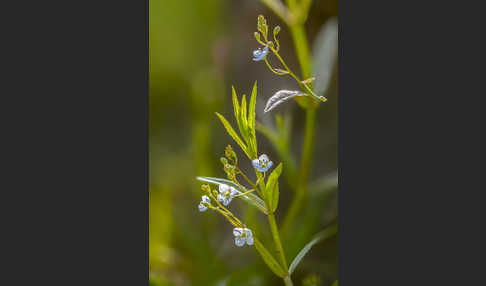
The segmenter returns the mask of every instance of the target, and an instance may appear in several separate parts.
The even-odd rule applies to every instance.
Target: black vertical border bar
[[[54,1],[8,2],[2,10],[7,30],[2,39],[8,51],[3,53],[1,68],[5,76],[0,86],[2,95],[1,114],[8,128],[2,127],[2,169],[7,171],[1,179],[2,199],[2,217],[8,220],[7,224],[2,221],[2,265],[6,265],[0,279],[0,285],[148,285],[149,271],[148,237],[149,233],[148,147],[149,63],[148,29],[149,0],[113,1],[88,0],[79,2]]]

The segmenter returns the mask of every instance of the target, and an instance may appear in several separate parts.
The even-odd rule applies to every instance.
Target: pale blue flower
[[[252,162],[253,167],[259,171],[260,172],[265,172],[272,167],[273,163],[273,162],[269,160],[268,156],[266,154],[262,154],[258,159],[254,159]]]
[[[253,52],[253,61],[260,61],[264,59],[267,55],[269,51],[269,49],[266,45],[262,51],[260,48],[254,51]]]
[[[248,245],[253,245],[254,241],[253,237],[252,232],[250,229],[244,228],[234,228],[233,233],[233,234],[235,237],[235,245],[239,247],[242,247],[245,243]]]
[[[238,191],[233,187],[231,187],[225,184],[220,184],[219,187],[219,193],[217,197],[217,199],[218,201],[223,203],[224,206],[227,206],[232,200],[234,196],[238,194]]]
[[[208,207],[210,204],[210,198],[208,196],[204,195],[203,197],[202,195],[202,199],[198,207],[200,212],[202,212],[206,211]]]

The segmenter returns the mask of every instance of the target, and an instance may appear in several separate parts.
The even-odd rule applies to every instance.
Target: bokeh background
[[[252,62],[252,51],[258,47],[253,35],[259,13],[265,16],[271,28],[278,24],[283,28],[280,34],[281,54],[294,71],[300,72],[293,44],[287,27],[265,6],[257,0],[150,0],[149,22],[150,74],[150,137],[149,141],[150,163],[150,222],[149,245],[150,285],[283,285],[282,281],[269,271],[253,247],[234,247],[231,225],[220,215],[214,212],[200,213],[197,208],[201,195],[200,182],[196,181],[196,176],[226,177],[219,159],[224,153],[224,148],[229,143],[242,159],[243,153],[227,134],[213,112],[220,112],[234,124],[231,99],[231,86],[234,85],[238,95],[249,94],[254,81],[258,82],[257,120],[271,128],[275,126],[274,116],[278,113],[291,120],[291,151],[298,161],[303,137],[304,112],[295,101],[290,101],[268,114],[263,114],[264,102],[279,89],[299,89],[291,77],[279,77],[270,72],[263,62]],[[334,73],[327,93],[328,101],[319,107],[314,157],[311,174],[309,198],[291,232],[283,238],[287,258],[290,262],[312,236],[337,219],[337,77]],[[292,276],[295,285],[331,285],[337,278],[337,236],[333,236],[313,248],[299,265]],[[311,48],[324,22],[338,14],[337,0],[313,1],[306,25],[307,35]],[[276,217],[279,223],[295,193],[282,181],[280,188],[280,202]],[[276,164],[281,161],[275,149],[261,133],[257,133],[259,152],[268,154]],[[248,208],[239,200],[231,205],[237,215],[244,217]],[[266,217],[257,214],[256,219],[261,220],[263,229],[267,227]],[[250,162],[244,162],[243,167],[251,171]]]

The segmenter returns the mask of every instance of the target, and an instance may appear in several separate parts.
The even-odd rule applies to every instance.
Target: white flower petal
[[[232,197],[236,196],[239,192],[233,187],[230,187],[230,196]]]
[[[260,163],[258,159],[254,159],[253,161],[252,159],[252,164],[255,169],[258,169],[260,165]]]
[[[247,245],[253,245],[254,241],[253,237],[247,237],[246,240]]]
[[[259,158],[259,160],[260,162],[265,163],[269,161],[269,157],[265,154],[262,154]]]
[[[233,231],[233,235],[236,236],[241,236],[243,233],[243,229],[241,228],[234,228]]]
[[[242,247],[245,243],[246,239],[245,241],[245,238],[241,237],[235,237],[235,245],[239,247]]]
[[[219,192],[222,193],[227,192],[229,190],[229,186],[225,184],[220,184],[219,187]]]
[[[203,212],[207,210],[207,207],[201,203],[200,203],[198,207],[200,212]]]
[[[225,200],[224,196],[222,194],[218,194],[217,199],[220,203],[221,202]]]
[[[223,202],[224,207],[225,206],[228,206],[232,200],[232,197],[229,197],[229,196],[225,198]]]
[[[207,195],[203,195],[202,198],[202,202],[206,203],[210,203],[210,199]]]

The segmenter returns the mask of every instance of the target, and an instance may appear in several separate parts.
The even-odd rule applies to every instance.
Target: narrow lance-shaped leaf
[[[248,126],[247,117],[247,104],[246,97],[247,96],[243,95],[240,108],[240,119],[242,123],[243,127],[244,130],[240,130],[240,131],[245,138],[245,141],[247,141],[246,138]]]
[[[252,152],[256,157],[257,153],[257,145],[255,128],[256,108],[257,85],[257,81],[255,81],[252,91],[249,105],[248,116],[248,124],[250,141],[252,142],[252,148],[253,146]]]
[[[269,210],[275,209],[277,209],[273,207],[274,196],[273,192],[275,191],[275,185],[278,184],[278,179],[282,171],[283,164],[281,162],[272,172],[268,178],[267,185],[266,183],[265,191],[264,196],[265,194],[265,200],[269,206]]]
[[[241,123],[240,129],[240,133],[248,146],[250,150],[251,149],[248,133],[247,111],[247,106],[246,97],[244,94],[241,101],[239,119]]]
[[[237,190],[239,194],[243,193],[247,191],[245,188],[241,188],[240,186],[229,180],[220,178],[208,177],[197,177],[196,179],[200,181],[215,184],[219,186],[221,184],[225,184],[233,187]],[[248,194],[242,196],[238,196],[238,197],[247,202],[258,209],[265,214],[268,214],[267,207],[266,209],[264,201],[259,198],[259,197],[252,193],[248,193]]]
[[[313,48],[313,69],[312,73],[316,78],[314,85],[314,90],[316,94],[320,96],[324,94],[329,87],[331,78],[338,54],[338,23],[336,18],[330,18],[323,26],[316,37]]]
[[[300,91],[281,90],[279,90],[281,91],[276,92],[273,96],[269,98],[265,107],[264,111],[265,113],[270,111],[282,103],[293,97],[298,96],[307,96],[307,94],[303,93]]]
[[[216,114],[219,118],[223,124],[226,129],[226,130],[228,133],[249,157],[250,157],[246,146],[234,130],[226,119],[220,114],[216,112]]]
[[[333,225],[316,234],[312,240],[304,246],[304,247],[297,255],[292,262],[289,268],[289,274],[292,274],[295,269],[300,262],[310,249],[316,244],[333,235],[337,232],[337,224],[333,224]]]
[[[256,249],[264,261],[275,274],[280,277],[283,278],[287,275],[285,272],[276,260],[272,256],[265,247],[261,244],[259,240],[255,238],[254,244]]]
[[[232,88],[232,97],[234,112],[235,117],[237,121],[238,125],[240,125],[240,124],[239,121],[239,116],[240,108],[236,93],[236,92],[233,85]],[[242,128],[239,126],[240,130]]]
[[[273,214],[276,210],[278,206],[279,196],[279,185],[277,181],[274,188],[274,189],[272,192],[271,202],[271,206],[270,209]]]

